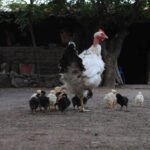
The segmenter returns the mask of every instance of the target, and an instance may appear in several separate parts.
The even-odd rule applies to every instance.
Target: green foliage
[[[0,23],[5,23],[3,22],[8,23],[9,23],[13,21],[12,14],[11,13],[7,13],[7,15],[5,12],[1,12],[0,15]]]
[[[85,16],[90,17],[95,16],[95,9],[93,8],[91,3],[87,2],[83,3],[74,3],[76,4],[72,3],[68,4],[68,9],[69,7],[68,12],[71,14],[73,14],[77,16],[82,17],[83,16],[84,17]]]
[[[24,30],[26,27],[27,26],[29,25],[28,12],[21,12],[21,11],[18,13],[16,13],[16,18],[15,23],[19,25],[19,29],[22,30]]]
[[[1,0],[0,1],[0,7],[1,7],[3,3],[2,2]]]
[[[69,0],[71,1],[63,0],[47,0],[43,1],[39,0],[33,0],[33,5],[29,4],[24,0],[12,0],[12,3],[8,5],[11,11],[16,15],[16,19],[15,22],[19,25],[21,30],[23,30],[29,23],[29,18],[32,18],[32,22],[36,22],[41,20],[47,17],[51,14],[58,15],[72,15],[80,18],[85,17],[90,18],[99,16],[102,20],[101,15],[105,20],[103,21],[112,21],[117,24],[121,22],[122,24],[128,21],[132,15],[133,11],[132,11],[134,4],[135,0],[91,0],[87,1],[81,0]],[[140,4],[140,9],[138,9],[138,18],[142,20],[146,19],[147,21],[150,17],[150,12],[149,14],[150,6],[150,0],[143,0],[143,2],[141,6]],[[4,21],[8,22],[11,21],[9,17],[3,18],[0,16],[1,17],[0,22]]]
[[[15,23],[19,25],[20,29],[22,30],[27,26],[29,25],[29,17],[33,18],[32,19],[32,22],[36,22],[39,21],[44,18],[48,16],[48,12],[50,11],[50,7],[49,9],[48,5],[37,5],[21,4],[14,3],[8,6],[10,7],[10,8],[14,13],[16,17]]]

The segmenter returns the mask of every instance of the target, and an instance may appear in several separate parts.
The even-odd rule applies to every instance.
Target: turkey
[[[61,81],[63,81],[65,87],[70,95],[75,96],[75,95],[79,97],[81,102],[81,110],[82,112],[86,111],[84,107],[84,96],[83,94],[85,90],[89,90],[90,91],[94,88],[98,87],[100,84],[102,79],[101,77],[104,70],[105,65],[102,59],[101,52],[101,45],[98,43],[102,43],[105,39],[109,38],[101,28],[99,31],[94,34],[93,43],[91,47],[89,49],[85,50],[80,54],[78,54],[78,52],[76,48],[76,44],[74,42],[70,41],[67,46],[61,59],[60,60],[59,66],[61,78]]]

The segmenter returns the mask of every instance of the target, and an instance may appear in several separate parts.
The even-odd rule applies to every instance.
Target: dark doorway
[[[130,27],[130,32],[128,36],[126,38],[123,44],[122,52],[121,53],[118,64],[121,66],[124,72],[125,80],[125,84],[147,84],[148,80],[148,53],[150,50],[150,37],[149,39],[150,31],[150,23],[142,23],[138,24],[135,24]]]

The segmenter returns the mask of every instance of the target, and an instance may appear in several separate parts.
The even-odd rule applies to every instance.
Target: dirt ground
[[[114,110],[106,110],[103,100],[104,95],[111,90],[106,88],[101,88],[94,90],[94,95],[92,99],[88,101],[87,105],[90,111],[83,113],[77,111],[73,109],[72,105],[64,112],[38,112],[35,114],[31,114],[28,103],[30,95],[37,90],[32,88],[8,89],[0,89],[0,150],[150,150],[150,89],[146,88],[142,89],[129,88],[125,88],[117,89],[121,94],[126,95],[129,99],[129,112],[122,111],[118,111],[119,107]],[[145,97],[144,108],[133,106],[133,99],[138,91],[142,91]],[[48,92],[50,89],[43,89]]]

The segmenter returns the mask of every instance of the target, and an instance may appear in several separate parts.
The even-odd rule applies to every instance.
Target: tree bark
[[[116,79],[118,78],[117,76],[118,74],[116,73],[116,69],[118,66],[118,64],[117,64],[120,53],[121,52],[122,44],[127,34],[127,31],[123,31],[123,32],[118,33],[111,39],[105,43],[104,42],[103,49],[103,56],[105,64],[105,69],[103,81],[103,85],[107,87],[115,87]]]

